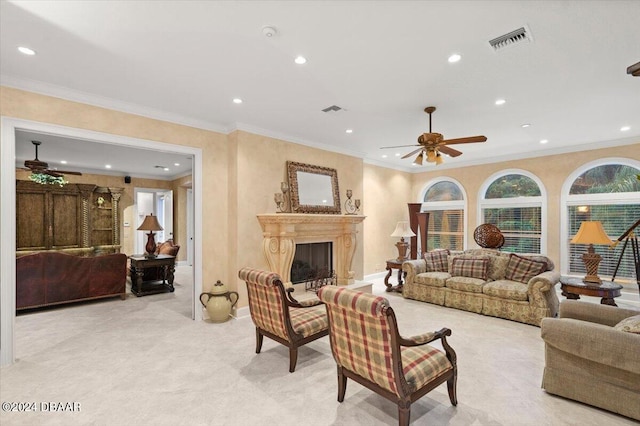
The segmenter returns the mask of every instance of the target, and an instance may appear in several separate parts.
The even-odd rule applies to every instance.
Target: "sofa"
[[[41,252],[16,258],[16,309],[19,310],[117,296],[124,300],[126,296],[127,262],[127,255],[119,253],[90,257],[83,257],[55,252]]]
[[[542,320],[541,334],[545,344],[545,364],[542,385],[546,392],[578,401],[620,414],[640,421],[640,333],[640,311],[586,302],[569,300],[561,302],[558,318],[546,318]]]
[[[407,298],[539,326],[543,317],[556,317],[559,303],[554,286],[559,283],[560,274],[554,270],[554,264],[547,256],[537,255],[524,255],[480,248],[463,251],[435,250],[424,254],[423,259],[404,261],[402,268],[406,275],[403,291],[403,297]]]

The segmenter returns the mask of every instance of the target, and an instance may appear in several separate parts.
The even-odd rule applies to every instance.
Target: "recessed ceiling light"
[[[395,156],[398,157],[402,154],[399,153],[395,153]]]
[[[30,55],[31,56],[36,54],[37,53],[33,50],[27,47],[20,46],[18,49],[20,52],[26,55]]]
[[[305,57],[301,56],[297,56],[294,61],[297,64],[301,65],[306,63],[307,61],[307,59]]]
[[[107,164],[106,163],[105,168],[110,169],[113,167],[109,164]]]
[[[527,128],[531,126],[531,124],[527,123],[523,124],[520,126],[523,128]]]
[[[164,167],[163,170],[165,171],[169,171],[169,168],[168,167]]]
[[[63,164],[67,164],[67,161],[65,160],[61,160],[60,163]]]
[[[237,104],[241,104],[243,102],[242,99],[238,98],[234,98],[233,101],[233,103]]]
[[[630,130],[630,126],[624,126],[620,128],[620,131],[626,131]]]
[[[382,158],[387,158],[388,157],[385,153],[384,155],[383,153]]]
[[[495,101],[495,105],[502,105],[506,103],[506,100],[504,99],[498,99]]]
[[[548,143],[548,140],[547,139],[544,139],[540,140],[541,145],[542,144],[544,144]]]
[[[179,164],[181,163],[174,163],[174,167],[175,165],[176,167],[181,165]]]
[[[353,130],[352,129],[348,129],[347,128],[346,133],[349,134],[353,133]]]
[[[448,62],[453,63],[460,61],[461,57],[461,55],[457,54],[453,54],[448,58]]]

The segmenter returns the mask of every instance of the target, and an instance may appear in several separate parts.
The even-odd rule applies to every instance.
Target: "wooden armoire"
[[[120,234],[121,222],[119,203],[123,188],[100,187],[92,184],[67,184],[62,187],[58,185],[44,185],[30,181],[16,180],[16,251],[18,256],[39,251],[58,251],[83,256],[88,256],[107,253],[116,253],[120,251]]]

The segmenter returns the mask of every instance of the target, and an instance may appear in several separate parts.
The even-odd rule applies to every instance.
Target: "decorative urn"
[[[228,291],[226,285],[219,280],[216,281],[211,292],[203,292],[200,296],[200,301],[207,311],[211,321],[217,323],[225,322],[229,319],[232,309],[237,303],[239,296],[237,292],[233,291]]]

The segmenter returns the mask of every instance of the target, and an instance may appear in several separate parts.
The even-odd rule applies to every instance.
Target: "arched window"
[[[423,191],[421,212],[429,212],[427,249],[422,252],[439,248],[446,248],[452,250],[463,250],[465,237],[465,196],[461,186],[457,181],[447,178],[439,178],[426,184]]]
[[[562,238],[563,247],[560,252],[564,255],[561,262],[563,273],[579,275],[586,273],[581,255],[587,251],[588,246],[569,243],[584,221],[600,221],[606,233],[614,241],[640,219],[640,181],[637,176],[640,175],[640,163],[634,160],[618,159],[603,159],[584,165],[569,176],[563,187],[562,195],[564,204]],[[594,245],[595,251],[603,257],[597,272],[601,278],[611,278],[616,273],[616,279],[630,279],[636,277],[631,246],[627,246],[622,257],[623,241],[612,249],[606,246]],[[620,258],[621,262],[616,271],[617,263]]]
[[[505,238],[505,242],[501,250],[518,253],[546,253],[545,233],[546,208],[543,184],[537,177],[528,172],[520,170],[506,170],[491,176],[480,189],[479,223],[488,223],[498,226]]]

